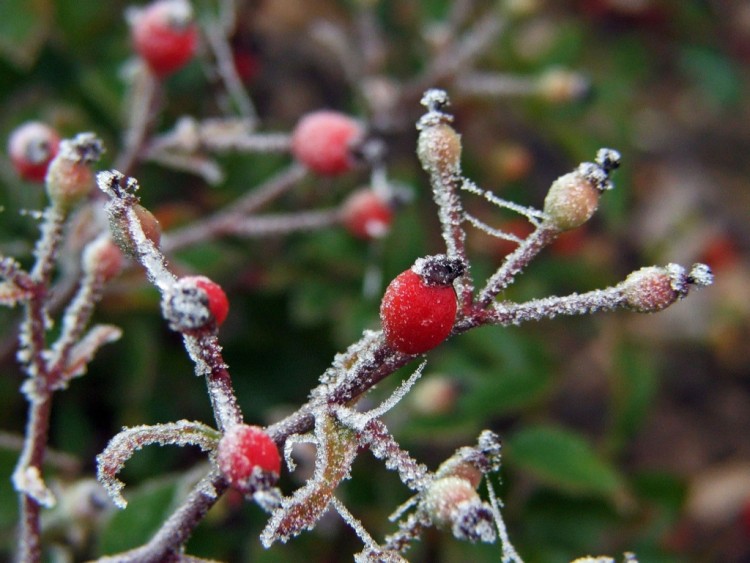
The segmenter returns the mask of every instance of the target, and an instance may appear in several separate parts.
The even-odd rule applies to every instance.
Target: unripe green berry
[[[445,175],[457,172],[459,168],[462,148],[460,135],[448,123],[437,123],[439,124],[424,127],[420,132],[417,147],[417,154],[424,170],[431,174]]]
[[[554,181],[544,201],[544,211],[547,215],[549,222],[561,231],[573,229],[580,226],[590,219],[598,207],[600,191],[590,180],[582,174],[580,169],[562,176]]]

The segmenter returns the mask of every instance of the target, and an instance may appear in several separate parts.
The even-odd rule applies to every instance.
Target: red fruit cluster
[[[392,348],[407,354],[418,354],[423,353],[437,346],[447,338],[453,327],[457,310],[456,295],[452,285],[453,280],[463,273],[463,264],[457,260],[450,259],[443,255],[420,258],[412,268],[398,275],[388,286],[381,303],[380,316],[386,341]]]
[[[219,442],[217,453],[217,461],[219,469],[231,486],[245,493],[251,493],[261,488],[266,488],[274,483],[278,478],[281,467],[281,460],[277,446],[266,432],[261,427],[240,424],[228,429]]]
[[[292,132],[291,149],[293,156],[311,170],[319,174],[329,176],[339,175],[348,171],[353,167],[354,163],[351,152],[352,147],[363,137],[363,131],[361,125],[354,119],[344,114],[328,110],[322,110],[305,115],[297,124]]]
[[[8,153],[14,167],[21,178],[35,182],[43,182],[45,178],[49,164],[58,152],[60,138],[56,131],[43,123],[32,121],[23,124],[14,130],[9,137],[8,144]]]
[[[196,51],[198,39],[198,28],[194,21],[191,4],[185,0],[158,0],[132,15],[130,32],[134,49],[156,75],[164,77],[178,70],[191,60]]]
[[[342,210],[342,222],[347,231],[357,238],[368,240],[384,236],[388,231],[393,219],[393,211],[386,201],[371,189],[361,189],[351,194],[348,199],[344,202]]]

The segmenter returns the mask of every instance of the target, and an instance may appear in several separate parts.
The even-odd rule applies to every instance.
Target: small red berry
[[[398,275],[387,287],[380,308],[380,316],[386,340],[391,347],[406,354],[418,354],[423,353],[437,346],[447,338],[453,327],[457,310],[456,296],[452,284],[453,280],[463,273],[464,267],[460,260],[450,259],[443,255],[437,255],[417,260],[413,267]]]
[[[169,322],[172,329],[181,332],[187,332],[220,326],[224,321],[228,313],[229,305],[226,295],[220,286],[205,276],[186,276],[177,280],[165,293],[162,300],[162,313]]]
[[[381,237],[387,234],[393,219],[393,211],[386,201],[371,189],[362,189],[352,193],[344,203],[342,209],[342,222],[349,233],[358,238],[367,240]]]
[[[20,177],[33,182],[43,182],[47,172],[48,165],[57,154],[60,138],[56,131],[41,122],[28,122],[16,128],[10,135],[8,142],[8,152],[13,165]]]
[[[361,125],[354,119],[344,114],[328,110],[322,110],[305,115],[297,124],[292,132],[291,145],[291,150],[296,159],[313,171],[322,175],[332,176],[344,173],[350,170],[354,164],[351,152],[352,147],[363,137],[363,131]]]
[[[198,28],[194,21],[192,7],[186,0],[158,0],[142,9],[132,12],[130,19],[130,27],[131,39],[135,50],[155,74],[162,77],[177,71],[190,61],[196,50],[198,38]]]
[[[272,485],[278,478],[281,467],[281,460],[277,446],[266,432],[261,427],[239,424],[228,429],[219,442],[217,452],[217,461],[219,469],[231,486],[245,493],[251,493],[261,488],[266,488]]]
[[[204,291],[208,298],[208,307],[217,325],[220,326],[225,320],[228,314],[229,309],[229,305],[227,297],[221,286],[204,276],[196,276],[195,281],[196,285]]]

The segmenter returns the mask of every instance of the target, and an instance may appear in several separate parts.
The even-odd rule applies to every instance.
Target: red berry
[[[135,50],[145,61],[151,70],[159,76],[165,76],[178,70],[191,60],[196,50],[198,38],[198,28],[194,21],[191,4],[185,0],[157,0],[143,9],[133,12],[130,23],[131,38]]]
[[[187,332],[220,326],[226,318],[229,306],[226,295],[220,286],[205,276],[188,276],[178,279],[164,294],[162,300],[162,313],[169,322],[172,329],[181,332]]]
[[[232,487],[247,493],[270,486],[278,479],[281,467],[281,460],[277,446],[266,432],[261,427],[239,424],[228,429],[219,442],[217,453],[217,461],[219,469]]]
[[[344,173],[350,170],[354,164],[351,153],[352,147],[361,139],[363,132],[361,125],[354,119],[342,113],[326,110],[322,110],[305,115],[297,124],[292,134],[291,143],[291,150],[296,159],[313,171],[319,174],[332,176]]]
[[[14,130],[9,137],[8,144],[8,153],[17,172],[23,179],[36,182],[43,182],[47,172],[48,165],[57,154],[60,138],[56,131],[41,122],[27,122]]]
[[[454,325],[457,308],[456,294],[452,286],[453,280],[463,273],[463,265],[460,261],[440,255],[419,259],[412,268],[398,275],[387,287],[380,308],[380,316],[386,340],[391,347],[406,354],[418,354],[423,353],[437,346],[447,338]]]
[[[226,294],[220,286],[205,276],[194,276],[195,285],[204,291],[208,298],[208,307],[217,326],[222,325],[228,315],[229,303]]]
[[[361,239],[371,239],[383,237],[387,232],[393,219],[393,211],[386,201],[370,189],[361,189],[351,194],[348,199],[344,202],[342,210],[342,221],[346,229],[354,236]]]

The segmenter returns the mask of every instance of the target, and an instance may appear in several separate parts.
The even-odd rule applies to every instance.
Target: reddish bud
[[[101,141],[91,133],[80,133],[75,138],[63,140],[59,146],[59,152],[49,165],[45,180],[47,193],[51,201],[60,207],[66,210],[72,207],[89,194],[94,185],[94,174],[91,168],[91,164],[98,161],[104,150]]]
[[[291,144],[291,150],[294,157],[311,170],[321,175],[332,176],[344,173],[352,169],[354,164],[351,150],[363,138],[363,131],[361,125],[354,119],[342,113],[326,110],[322,110],[305,115],[297,124],[292,133]]]
[[[107,236],[103,236],[93,241],[86,246],[83,255],[83,259],[84,269],[90,272],[94,272],[101,277],[103,281],[107,281],[117,276],[121,272],[123,261],[123,254],[119,247]]]
[[[192,7],[187,0],[159,0],[141,9],[133,9],[129,16],[131,39],[135,50],[155,74],[162,77],[177,71],[190,61],[195,54],[198,38],[198,29],[194,21]]]
[[[43,182],[50,162],[57,155],[60,138],[56,131],[43,123],[34,121],[23,124],[14,130],[10,135],[8,141],[8,153],[14,167],[21,178],[35,182]]]
[[[654,312],[664,309],[676,301],[686,296],[691,286],[704,287],[713,284],[713,275],[710,268],[704,264],[698,263],[692,266],[689,272],[684,268],[676,264],[669,264],[665,267],[645,267],[630,274],[620,286],[627,305],[638,312]]]
[[[280,473],[281,465],[280,455],[276,445],[267,433],[261,427],[239,424],[228,429],[219,442],[217,452],[217,463],[220,470],[231,486],[245,493],[251,493],[257,490],[270,487],[276,482]]]
[[[379,238],[387,234],[393,219],[393,212],[389,204],[371,189],[361,189],[351,194],[343,204],[341,216],[344,227],[354,236],[361,239],[370,239]]]
[[[687,285],[684,279],[685,275],[684,269],[672,264],[671,272],[667,268],[655,267],[644,267],[630,274],[622,284],[623,294],[629,307],[639,312],[655,312],[666,308],[687,293]]]
[[[147,209],[139,204],[133,205],[133,211],[137,219],[146,238],[152,242],[154,246],[158,248],[160,244],[161,234],[161,225],[154,215]],[[110,228],[112,232],[113,239],[123,253],[129,256],[133,256],[137,255],[136,246],[130,234],[126,224],[123,224],[113,217],[110,217]]]
[[[402,273],[393,280],[386,289],[380,308],[380,316],[387,343],[396,350],[408,354],[421,354],[437,346],[447,338],[454,325],[457,308],[456,296],[452,284],[455,278],[461,275],[464,269],[463,264],[457,260],[452,260],[443,255],[420,258],[412,268]]]

